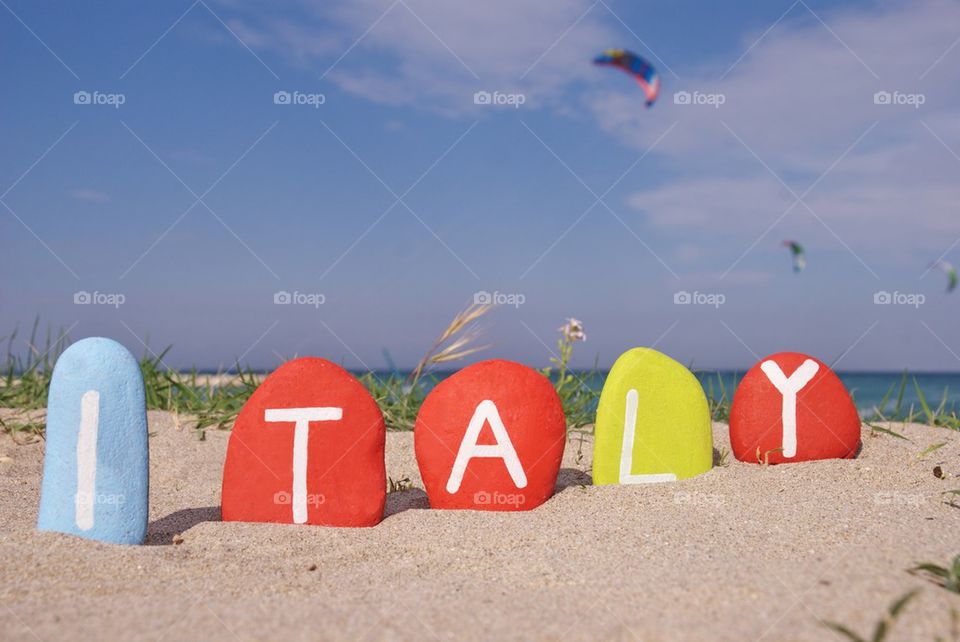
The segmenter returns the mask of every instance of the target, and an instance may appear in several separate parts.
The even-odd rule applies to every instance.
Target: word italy
[[[221,485],[222,520],[340,526],[374,526],[382,520],[386,497],[385,422],[377,403],[355,376],[326,359],[307,357],[290,360],[267,377],[241,409],[229,440]],[[566,421],[560,398],[548,378],[527,366],[505,360],[488,360],[466,367],[438,384],[424,400],[414,426],[414,448],[431,508],[500,511],[533,510],[554,493],[567,436]],[[38,528],[119,544],[143,544],[147,529],[149,460],[144,388],[138,363],[122,345],[105,338],[87,338],[67,348],[56,364],[49,391],[46,449]],[[713,467],[712,420],[702,386],[687,368],[651,348],[634,348],[621,355],[609,373],[600,397],[594,431],[593,484],[669,483],[702,474]],[[860,446],[860,422],[855,406],[836,374],[819,359],[786,351],[764,358],[750,369],[736,390],[730,414],[730,437],[734,456],[741,461],[773,464],[855,456]]]

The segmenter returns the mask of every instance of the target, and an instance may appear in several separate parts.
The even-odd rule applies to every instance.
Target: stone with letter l
[[[687,368],[664,354],[650,348],[633,348],[619,357],[608,375],[601,393],[595,427],[595,442],[593,466],[593,484],[638,484],[675,481],[704,473],[712,468],[712,432],[709,408],[701,384]]]

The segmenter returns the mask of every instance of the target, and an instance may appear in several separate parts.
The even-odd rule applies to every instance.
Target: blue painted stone
[[[149,463],[147,422],[143,379],[137,360],[120,344],[107,338],[87,338],[72,345],[59,357],[53,372],[48,399],[45,460],[38,525],[39,530],[61,532],[101,541],[122,544],[143,544],[147,528]]]

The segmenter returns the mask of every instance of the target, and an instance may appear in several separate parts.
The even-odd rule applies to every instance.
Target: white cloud
[[[441,0],[355,0],[346,4],[317,1],[294,3],[300,14],[297,19],[261,17],[268,6],[258,4],[258,17],[236,17],[227,22],[250,47],[276,51],[294,63],[315,68],[319,76],[334,64],[326,78],[342,89],[377,102],[410,105],[451,115],[475,110],[472,94],[479,90],[525,93],[528,107],[557,101],[567,86],[589,76],[592,70],[584,61],[595,55],[598,44],[612,40],[610,18],[602,7],[585,0],[559,0],[547,4],[533,0],[490,0],[480,3],[454,3]],[[231,9],[242,8],[233,1]],[[282,7],[289,14],[291,5]]]
[[[665,280],[668,284],[674,287],[679,285],[692,287],[696,286],[705,287],[723,288],[741,286],[754,286],[770,283],[775,276],[769,271],[747,270],[741,270],[727,274],[718,271],[698,272],[690,273],[682,275],[679,280],[673,279]],[[783,264],[786,265],[788,259],[784,259]]]
[[[632,195],[628,200],[629,205],[643,214],[645,219],[652,224],[664,227],[678,227],[699,226],[718,230],[752,224],[759,226],[765,220],[771,222],[775,216],[790,206],[793,200],[789,193],[772,178],[760,176],[753,178],[709,178],[685,180],[680,183],[669,183],[663,186]],[[744,193],[754,195],[749,200],[741,198]]]
[[[821,172],[876,119],[887,126],[889,138],[895,138],[895,129],[922,116],[926,118],[957,103],[957,67],[948,56],[921,80],[920,76],[952,45],[958,36],[954,25],[960,22],[960,4],[939,0],[887,3],[882,10],[839,11],[820,15],[842,42],[799,5],[721,80],[725,67],[715,65],[683,75],[682,82],[665,77],[660,102],[651,111],[630,109],[630,93],[585,96],[585,102],[605,129],[644,149],[665,129],[661,124],[680,119],[682,125],[658,146],[659,151],[671,152],[690,160],[690,152],[740,147],[723,122],[740,135],[759,156],[781,171]],[[924,92],[927,101],[922,109],[873,105],[875,91]],[[673,104],[674,91],[722,92],[727,101],[719,108]],[[749,34],[741,44],[746,50],[760,34]]]
[[[813,15],[800,3],[772,30],[743,35],[740,51],[751,50],[731,70],[729,61],[708,61],[701,69],[679,69],[682,80],[664,72],[661,99],[651,110],[641,107],[635,87],[606,91],[588,61],[598,44],[623,40],[619,24],[603,7],[584,0],[561,0],[547,5],[533,0],[450,3],[439,0],[362,0],[338,4],[304,0],[283,6],[283,16],[267,17],[274,5],[246,0],[231,0],[233,29],[254,48],[274,51],[321,74],[336,63],[326,78],[342,90],[384,104],[413,106],[455,117],[474,110],[471,94],[478,89],[525,92],[528,108],[549,106],[554,114],[591,113],[600,128],[621,143],[644,151],[675,122],[679,124],[658,143],[648,162],[670,171],[670,179],[627,197],[640,219],[663,231],[664,241],[687,246],[678,256],[693,269],[716,270],[715,262],[733,261],[766,231],[799,195],[819,180],[805,200],[816,216],[799,204],[763,239],[766,244],[790,236],[846,254],[845,245],[864,257],[881,245],[890,249],[883,259],[913,264],[944,252],[960,235],[960,219],[954,213],[960,190],[956,185],[960,163],[929,130],[960,154],[960,86],[959,47],[948,52],[959,34],[960,4],[944,0],[901,0],[864,8],[839,8]],[[720,107],[673,104],[674,91],[721,93],[725,100]],[[924,94],[922,107],[873,104],[875,91]],[[723,250],[691,251],[706,240],[719,239]]]
[[[109,195],[100,191],[88,188],[77,188],[68,191],[68,195],[75,200],[97,203],[105,203],[111,200]]]
[[[680,122],[653,153],[680,175],[665,183],[633,194],[627,201],[645,220],[679,237],[686,237],[698,227],[710,226],[711,235],[733,244],[731,255],[745,250],[795,200],[790,190],[800,195],[827,172],[804,199],[817,216],[799,204],[765,239],[767,245],[793,233],[821,247],[845,253],[844,243],[860,256],[873,256],[881,246],[885,252],[874,261],[913,264],[938,256],[960,237],[960,218],[954,213],[960,198],[960,162],[938,139],[960,154],[960,86],[959,47],[930,68],[956,42],[960,4],[938,0],[881,4],[880,10],[843,10],[820,15],[842,42],[799,5],[722,80],[723,67],[684,75],[683,87],[666,87],[659,104],[649,111],[629,109],[630,95],[622,93],[585,96],[585,102],[604,130],[638,149],[646,149],[674,119]],[[727,100],[719,107],[673,104],[673,91],[721,92]],[[922,94],[922,106],[873,104],[876,91]],[[744,50],[756,39],[754,35],[743,40]]]

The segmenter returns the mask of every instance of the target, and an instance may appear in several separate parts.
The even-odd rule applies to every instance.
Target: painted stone
[[[772,464],[822,459],[854,457],[859,447],[861,424],[856,407],[843,384],[834,372],[823,362],[800,353],[782,352],[764,358],[749,370],[737,388],[730,412],[730,434],[732,450],[738,460],[746,462],[763,462]]]
[[[381,521],[386,497],[385,446],[385,425],[381,411],[365,387],[351,374],[336,364],[321,358],[305,357],[287,362],[265,379],[241,410],[230,437],[224,469],[221,506],[223,521],[268,522],[337,526],[373,526]]]
[[[441,509],[469,509],[499,511],[531,510],[546,501],[554,491],[566,440],[566,421],[561,402],[552,384],[545,376],[526,366],[505,360],[488,360],[468,366],[438,384],[426,398],[416,419],[414,434],[415,454],[431,507]]]
[[[694,375],[684,366],[658,351],[648,348],[634,348],[624,353],[617,359],[606,380],[600,398],[595,429],[593,476],[594,484],[635,484],[673,481],[695,476],[712,468],[712,433],[709,407],[701,385]]]
[[[149,468],[148,435],[143,378],[137,360],[120,344],[107,338],[87,338],[71,345],[57,360],[52,376],[48,398],[44,467],[38,523],[38,530],[67,533],[95,540],[120,544],[142,544],[146,534],[148,515]]]

